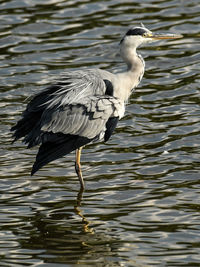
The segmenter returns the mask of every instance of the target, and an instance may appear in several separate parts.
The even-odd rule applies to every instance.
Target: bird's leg
[[[76,150],[76,154],[75,169],[80,182],[80,187],[81,185],[80,191],[83,191],[84,189],[84,181],[82,176],[81,167],[80,160],[82,147],[81,147]]]

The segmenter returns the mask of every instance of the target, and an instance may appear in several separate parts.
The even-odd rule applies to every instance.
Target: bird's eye
[[[147,34],[149,33],[145,32],[143,33],[143,37],[145,37],[149,35]]]

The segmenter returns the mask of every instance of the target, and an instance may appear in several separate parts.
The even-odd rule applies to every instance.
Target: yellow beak
[[[151,33],[145,36],[147,38],[156,39],[154,40],[165,39],[176,39],[183,38],[183,35],[177,34],[155,34]]]

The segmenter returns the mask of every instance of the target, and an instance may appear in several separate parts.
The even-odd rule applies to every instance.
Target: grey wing
[[[98,69],[88,70],[90,69],[82,71],[76,71],[64,73],[59,76],[58,80],[53,80],[51,85],[45,89],[35,95],[27,105],[26,110],[23,112],[22,117],[12,128],[14,140],[15,141],[24,136],[24,141],[31,147],[40,143],[40,124],[45,122],[41,121],[42,117],[45,112],[50,110],[50,114],[55,111],[59,111],[62,106],[81,103],[89,96],[96,95],[105,95],[107,87],[104,77],[110,73]]]
[[[99,119],[100,125],[94,123],[94,119],[99,117],[101,113],[106,122],[106,116],[109,117],[115,109],[114,102],[117,106],[117,100],[113,97],[106,95],[112,93],[112,90],[108,90],[108,81],[103,78],[109,73],[98,69],[91,70],[77,71],[62,74],[57,82],[35,96],[27,106],[22,118],[13,129],[14,130],[15,141],[21,137],[25,137],[24,140],[29,148],[42,142],[41,137],[45,131],[52,132],[60,132],[66,134],[82,134],[85,136],[92,136],[88,129],[92,128],[97,129],[93,131],[96,133],[102,128],[103,130],[103,119]],[[103,102],[105,102],[106,110],[103,106]]]
[[[124,114],[124,104],[118,99],[112,96],[113,89],[110,80],[104,80],[106,75],[111,78],[112,74],[97,69],[97,70],[78,71],[67,73],[60,77],[58,81],[54,84],[38,94],[30,101],[22,117],[13,128],[15,140],[24,137],[24,141],[30,147],[41,144],[32,170],[32,174],[49,162],[65,155],[78,148],[95,140],[98,140],[104,137],[104,141],[108,140],[115,127],[118,120]]]
[[[61,106],[58,110],[54,111],[45,111],[41,120],[43,122],[41,126],[42,132],[47,132],[68,134],[82,136],[92,140],[97,138],[100,139],[104,137],[106,130],[106,124],[109,119],[113,117],[117,118],[121,118],[124,113],[124,103],[118,99],[110,96],[102,96],[99,95],[95,96],[90,96],[85,99],[77,104],[73,104]]]
[[[53,97],[47,102],[49,108],[53,107],[54,106],[63,106],[72,104],[76,104],[80,103],[84,98],[85,100],[88,96],[97,95],[105,95],[106,91],[106,85],[102,77],[102,71],[99,69],[86,69],[88,70],[80,71],[76,71],[65,73],[59,76],[59,80],[57,82],[55,79],[55,84],[59,86],[61,88],[54,93],[56,94],[51,96]]]
[[[93,141],[99,140],[103,138],[107,141],[115,128],[119,118],[121,117],[124,112],[124,104],[114,97],[104,96],[94,96],[89,98],[83,103],[63,106],[55,111],[45,110],[41,119],[41,126],[39,138],[36,142],[41,143],[35,162],[32,169],[32,175],[43,166],[51,161],[67,154],[76,149]]]

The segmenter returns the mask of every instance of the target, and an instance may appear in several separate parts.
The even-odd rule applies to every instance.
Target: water
[[[114,0],[108,1],[70,1],[60,0],[32,1],[9,0],[0,2],[0,30],[1,120],[0,191],[1,195],[0,210],[0,266],[142,266],[200,266],[200,196],[200,166],[199,161],[200,155],[199,60],[199,25],[200,5],[198,0],[184,1],[143,1]],[[153,31],[161,32],[182,33],[185,39],[158,42],[141,48],[140,52],[146,60],[146,71],[142,82],[130,99],[125,116],[120,122],[112,138],[105,144],[101,143],[88,146],[83,150],[82,163],[86,186],[81,205],[77,207],[78,182],[74,169],[74,153],[46,166],[34,176],[30,178],[30,172],[37,149],[27,150],[20,141],[11,146],[10,127],[19,119],[28,97],[47,85],[51,77],[61,72],[78,68],[95,67],[116,71],[124,68],[118,52],[118,42],[129,27],[142,22]]]

